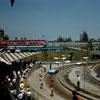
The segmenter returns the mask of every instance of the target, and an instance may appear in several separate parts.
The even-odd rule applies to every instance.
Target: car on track
[[[58,72],[58,69],[50,69],[49,72],[49,74],[54,74]]]

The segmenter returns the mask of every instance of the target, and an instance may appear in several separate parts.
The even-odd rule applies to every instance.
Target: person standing
[[[40,89],[43,89],[43,78],[41,74],[40,79]]]
[[[31,87],[27,86],[27,91],[31,89],[29,88]]]
[[[77,87],[74,87],[76,88],[72,91],[73,99],[74,100],[79,100],[77,91]]]
[[[39,76],[43,75],[42,74],[42,67],[40,67],[39,72]]]
[[[24,82],[22,80],[19,86],[21,87],[19,88],[24,88]]]
[[[50,64],[50,71],[52,67],[51,66],[51,61]]]
[[[32,98],[32,94],[30,90],[28,90],[26,94],[27,96],[27,100],[31,100]]]
[[[53,92],[54,86],[54,82],[55,81],[51,80],[50,85],[51,92],[50,96],[54,96]]]
[[[46,72],[46,65],[44,63],[43,68],[44,66],[44,72]]]
[[[18,75],[18,81],[21,77],[21,73],[19,69],[17,73]]]
[[[13,91],[13,94],[15,98],[15,100],[17,100],[17,90],[15,88]]]
[[[20,89],[21,94],[23,94],[23,100],[25,100],[25,92],[23,88]]]
[[[81,76],[77,75],[77,86],[79,92],[80,90],[80,77]]]
[[[41,69],[39,72],[39,76],[41,77],[42,73]]]
[[[15,90],[16,88],[16,78],[14,77],[12,81],[14,88]]]
[[[23,100],[23,95],[20,91],[18,95],[18,100]]]

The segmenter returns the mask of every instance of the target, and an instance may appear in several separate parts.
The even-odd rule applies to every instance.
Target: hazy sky
[[[84,31],[86,31],[87,32],[89,37],[97,39],[100,38],[100,0],[15,0],[14,7],[11,7],[10,2],[10,0],[0,0],[0,28],[4,29],[5,33],[12,39],[16,38],[14,37],[22,38],[20,37],[25,37],[29,39],[42,39],[42,34],[44,35],[44,39],[50,40],[54,40],[58,38],[60,36],[64,37],[62,38],[71,37],[72,39],[73,40],[79,40],[81,32]]]

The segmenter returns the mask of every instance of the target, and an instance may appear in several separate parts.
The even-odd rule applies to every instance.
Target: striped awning
[[[11,63],[7,62],[4,58],[0,57],[0,62],[3,62],[7,64],[7,65],[11,65]]]
[[[17,53],[4,53],[3,55],[6,60],[6,61],[11,62],[17,61],[26,57],[35,55],[39,53],[40,52],[17,52],[19,53],[15,52]]]

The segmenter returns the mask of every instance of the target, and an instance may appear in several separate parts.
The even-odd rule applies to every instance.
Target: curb
[[[59,73],[58,77],[58,81],[66,88],[71,91],[75,88],[74,87],[67,83],[65,83],[65,81],[63,77],[66,71],[70,71],[72,69],[68,69],[64,70],[61,74]],[[94,100],[93,97],[90,96],[92,95],[88,95],[84,93],[79,93],[79,95],[90,100]],[[75,86],[77,85],[74,84],[69,80],[71,83],[72,84]],[[88,91],[87,90],[87,92],[88,92]]]

